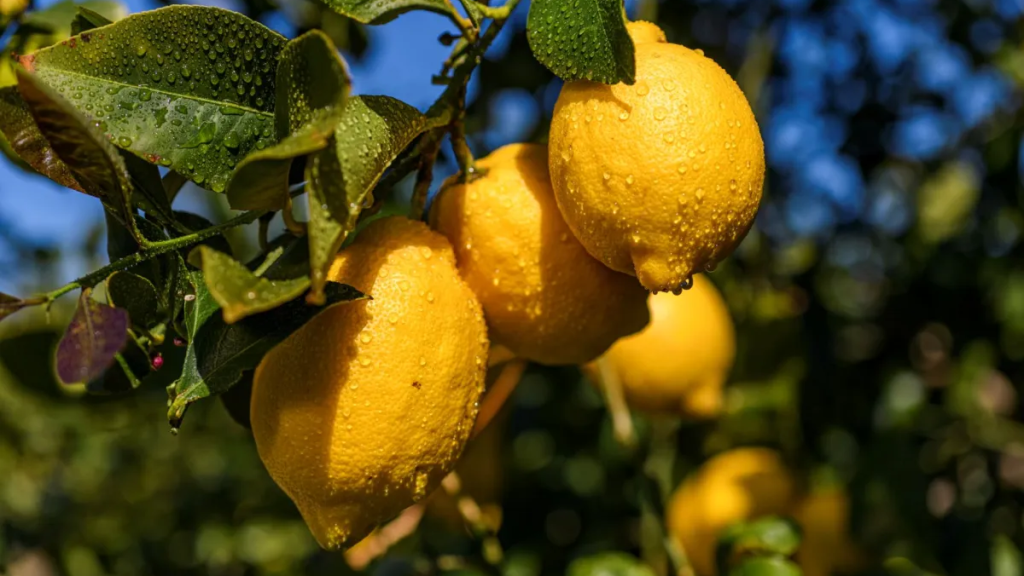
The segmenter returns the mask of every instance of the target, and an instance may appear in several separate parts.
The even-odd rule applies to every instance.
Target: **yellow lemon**
[[[649,298],[651,323],[640,333],[620,339],[604,354],[608,369],[614,370],[620,381],[628,404],[641,410],[676,413],[697,418],[710,418],[718,415],[722,408],[722,391],[735,357],[735,330],[725,302],[711,281],[698,274],[691,289],[677,296],[669,293],[656,294]]]
[[[792,508],[797,491],[796,482],[777,452],[764,448],[739,448],[717,455],[706,462],[678,488],[671,498],[667,508],[666,525],[670,533],[684,549],[696,573],[700,576],[711,576],[716,573],[714,557],[717,541],[723,530],[734,523],[770,514],[784,514]]]
[[[450,243],[421,223],[395,217],[375,221],[335,258],[328,279],[354,286],[373,299],[338,305],[324,311],[274,349],[262,361],[255,374],[250,417],[258,451],[272,478],[293,499],[320,545],[330,549],[352,546],[378,525],[433,491],[458,460],[471,432],[484,382],[489,341],[479,302],[458,275]]]
[[[733,251],[752,225],[761,198],[765,168],[763,141],[748,101],[729,75],[701,52],[666,42],[664,34],[653,23],[633,22],[628,28],[636,46],[636,84],[609,86],[587,80],[566,83],[556,105],[550,133],[550,165],[553,188],[560,209],[573,233],[593,256],[615,270],[635,275],[651,291],[675,291],[689,283],[693,274],[712,267]]]
[[[501,501],[503,489],[503,477],[502,454],[505,423],[510,410],[503,410],[496,419],[479,435],[470,441],[455,470],[458,478],[457,496],[451,494],[443,487],[436,490],[428,500],[426,514],[440,520],[451,529],[459,531],[465,530],[467,520],[490,526],[496,532],[502,518]]]
[[[836,573],[857,573],[865,567],[865,556],[853,540],[849,532],[850,503],[846,492],[835,487],[813,492],[801,501],[793,515],[803,532],[803,539],[796,558],[805,576],[829,576]]]
[[[431,211],[431,223],[453,243],[460,272],[483,306],[492,339],[520,357],[548,365],[580,364],[599,356],[618,338],[638,331],[647,323],[646,292],[632,277],[612,271],[590,256],[575,238],[559,212],[550,185],[545,146],[518,143],[498,150],[477,164],[487,174],[467,184],[450,181],[441,192]]]

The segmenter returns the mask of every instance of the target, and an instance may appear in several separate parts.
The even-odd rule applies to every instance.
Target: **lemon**
[[[678,488],[671,498],[667,508],[666,525],[670,533],[682,546],[698,576],[711,576],[716,573],[714,557],[717,541],[723,530],[734,523],[770,514],[784,514],[792,508],[797,490],[796,482],[777,452],[763,448],[739,448],[717,455],[706,462]]]
[[[504,409],[495,420],[481,433],[470,441],[455,470],[458,478],[458,496],[451,494],[442,487],[437,489],[427,501],[426,514],[443,522],[448,528],[458,531],[465,531],[467,519],[494,527],[495,533],[502,517],[501,502],[503,491],[503,442],[509,411]]]
[[[865,567],[865,556],[852,539],[849,532],[850,502],[846,492],[836,486],[826,489],[813,492],[801,501],[793,515],[803,532],[803,540],[797,553],[796,558],[805,576],[827,576],[837,573],[857,573]]]
[[[340,305],[325,310],[269,353],[255,372],[250,417],[258,451],[272,478],[292,498],[320,545],[331,550],[355,544],[376,526],[433,491],[458,460],[472,430],[484,382],[488,344],[486,328],[478,301],[459,276],[450,244],[424,224],[393,216],[373,223],[335,258],[328,279],[354,286],[373,298]]]
[[[542,145],[516,144],[499,149],[477,163],[487,174],[465,185],[453,179],[445,185],[431,210],[431,223],[453,243],[460,272],[481,301],[492,339],[522,358],[549,365],[581,364],[601,355],[617,338],[636,332],[647,323],[646,293],[634,278],[611,270],[590,256],[565,224],[555,202],[548,173],[546,148]]]
[[[722,408],[722,391],[735,357],[735,330],[725,302],[711,281],[700,275],[695,278],[693,287],[680,295],[665,293],[649,296],[651,322],[641,333],[620,339],[605,353],[606,365],[618,375],[627,403],[632,407],[646,411],[674,413],[695,418],[710,418],[718,415]]]
[[[664,34],[653,23],[635,22],[628,25],[636,48],[636,84],[610,86],[588,81],[566,82],[557,101],[550,131],[550,168],[555,197],[566,222],[589,253],[614,270],[635,275],[651,291],[675,291],[688,285],[693,274],[710,268],[733,251],[752,225],[761,198],[765,168],[763,141],[748,101],[730,76],[701,52],[666,42]]]

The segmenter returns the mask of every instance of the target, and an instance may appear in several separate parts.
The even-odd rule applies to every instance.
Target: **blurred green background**
[[[669,0],[626,3],[631,15],[659,21],[672,41],[700,48],[736,76],[758,113],[771,171],[758,224],[735,255],[711,276],[727,299],[738,329],[739,355],[726,392],[726,416],[703,425],[634,415],[643,448],[631,453],[616,444],[603,400],[576,369],[530,368],[511,400],[487,459],[472,469],[492,470],[501,512],[497,540],[476,534],[441,514],[428,514],[420,529],[366,569],[375,574],[498,573],[509,576],[563,574],[572,560],[612,549],[639,555],[662,574],[667,565],[657,532],[659,498],[711,455],[741,445],[776,447],[805,484],[824,476],[846,485],[852,502],[851,529],[872,560],[863,574],[977,576],[1024,575],[1019,549],[1024,543],[1024,429],[1019,389],[1024,381],[1024,195],[1022,0]],[[127,397],[92,397],[56,384],[51,353],[74,305],[70,299],[51,309],[23,311],[0,324],[0,573],[14,576],[341,574],[352,571],[342,555],[319,551],[290,501],[265,474],[250,435],[214,400],[196,404],[179,436],[170,435],[165,417],[166,392],[154,387]],[[0,290],[22,296],[54,287],[104,263],[105,243],[98,201],[61,191],[5,162],[0,169]],[[249,0],[215,3],[246,12],[290,36],[314,26],[328,30],[351,63],[357,93],[391,93],[423,108],[438,94],[428,81],[447,53],[435,40],[450,25],[435,14],[408,14],[381,28],[365,29],[310,2]],[[516,140],[543,140],[560,84],[531,57],[524,33],[526,2],[477,74],[467,126],[477,154]],[[5,52],[20,52],[60,39],[67,6],[59,6],[0,35]],[[227,213],[220,198],[192,187],[178,202],[212,218]],[[255,252],[252,229],[229,238],[239,257]],[[436,175],[438,181],[456,169],[448,150]],[[132,12],[157,6],[140,0],[125,7]]]

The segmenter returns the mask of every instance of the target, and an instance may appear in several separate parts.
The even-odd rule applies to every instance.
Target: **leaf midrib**
[[[75,76],[107,83],[127,88],[143,88],[152,92],[169,96],[174,96],[180,98],[186,98],[194,101],[207,103],[222,106],[229,106],[261,116],[266,116],[273,120],[274,116],[274,111],[267,112],[232,102],[214,100],[207,98],[179,93],[156,88],[151,88],[147,85],[138,85],[107,79],[102,77],[89,75],[84,73],[59,67],[53,66],[48,68],[44,66],[40,67],[36,66],[38,71],[58,71]]]

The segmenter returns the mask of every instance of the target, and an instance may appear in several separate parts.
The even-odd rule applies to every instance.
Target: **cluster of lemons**
[[[270,474],[294,501],[322,547],[351,547],[382,522],[431,494],[458,462],[471,435],[484,388],[491,344],[500,345],[522,359],[548,365],[587,365],[602,356],[603,370],[615,373],[628,403],[636,408],[710,418],[722,410],[721,390],[736,352],[733,329],[725,303],[710,281],[698,275],[731,253],[750,228],[760,201],[764,175],[764,147],[752,112],[737,84],[703,53],[668,43],[660,28],[637,21],[628,26],[636,46],[637,82],[630,86],[567,82],[557,103],[548,145],[520,144],[504,147],[478,162],[481,176],[466,183],[456,177],[443,186],[426,223],[395,217],[375,221],[337,256],[328,278],[356,287],[373,298],[328,309],[265,356],[255,375],[250,417],[258,450]],[[766,458],[742,453],[713,460],[681,488],[670,509],[668,524],[692,557],[699,574],[710,574],[709,556],[716,530],[743,517],[776,510],[761,500],[790,501],[792,482],[743,483]]]

